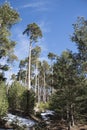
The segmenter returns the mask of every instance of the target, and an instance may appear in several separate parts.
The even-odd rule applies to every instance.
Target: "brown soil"
[[[47,130],[68,130],[67,126],[65,122],[60,122],[60,123],[56,121],[57,122],[53,122],[53,120],[51,123],[47,125]],[[75,127],[71,127],[71,129],[69,130],[87,130],[87,125],[84,125],[80,124],[78,125],[73,126]]]
[[[49,129],[47,130],[67,130],[69,129],[65,126],[59,126],[57,125],[53,127],[52,126],[47,128]],[[87,126],[83,126],[79,127],[78,126],[74,126],[73,128],[72,126],[70,130],[87,130]]]

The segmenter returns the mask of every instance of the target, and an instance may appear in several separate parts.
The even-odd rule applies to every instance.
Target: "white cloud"
[[[30,7],[34,8],[38,8],[44,5],[45,3],[41,1],[37,2],[35,2],[27,4],[23,6],[22,7],[22,8],[26,8]]]
[[[48,8],[46,7],[40,7],[35,10],[39,12],[48,11]]]
[[[38,22],[41,29],[43,33],[49,33],[50,31],[49,27],[48,29],[49,23],[46,21],[42,21]]]
[[[28,39],[22,34],[22,30],[17,28],[15,28],[14,33],[15,36],[16,34],[16,38],[17,44],[15,48],[15,53],[18,57],[19,61],[20,60],[24,58],[27,57],[28,53],[29,43]]]
[[[20,7],[21,9],[28,8],[34,8],[33,12],[34,11],[47,11],[49,6],[48,7],[49,2],[47,1],[40,0],[38,1],[33,1],[32,3],[26,4]]]

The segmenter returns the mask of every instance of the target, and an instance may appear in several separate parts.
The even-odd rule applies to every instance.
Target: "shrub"
[[[40,104],[38,104],[38,107],[39,111],[42,111],[40,112],[44,111],[49,108],[49,103],[47,101],[46,103],[40,102]]]
[[[14,82],[11,86],[8,92],[8,94],[9,108],[13,111],[14,111],[18,109],[24,111],[24,114],[25,112],[28,116],[28,114],[33,112],[35,102],[34,93],[31,91],[29,91],[23,86],[18,82]]]
[[[8,102],[6,92],[6,87],[4,83],[0,82],[0,118],[4,116],[7,112],[8,110]]]
[[[27,114],[33,113],[35,102],[35,97],[34,92],[30,90],[31,91],[25,90],[23,93],[21,102],[21,106],[22,110],[26,113],[25,114],[29,115]]]
[[[19,109],[21,109],[21,107],[20,103],[22,99],[22,95],[25,89],[20,83],[16,82],[14,82],[9,89],[8,94],[8,96],[9,108],[14,111],[14,110]]]

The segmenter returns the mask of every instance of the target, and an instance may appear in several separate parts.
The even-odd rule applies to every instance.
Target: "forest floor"
[[[58,120],[58,122],[54,120],[55,121],[49,122],[51,123],[47,125],[47,130],[68,130],[67,125],[63,122],[59,122]],[[70,128],[70,130],[87,130],[87,125],[78,124],[76,125],[75,126]]]
[[[67,126],[64,124],[63,123],[55,122],[55,121],[53,121],[45,127],[42,128],[41,130],[68,130]],[[71,127],[71,129],[70,130],[87,130],[87,125],[82,125],[82,124],[76,125],[74,127]],[[7,127],[6,122],[0,122],[0,127],[2,127],[2,128],[12,128],[12,126],[9,125]],[[2,125],[1,124],[2,124]],[[39,130],[40,130],[40,129]]]
[[[44,128],[40,130],[68,130],[67,125],[65,121],[65,120],[60,121],[60,120],[57,119],[57,117],[55,117],[49,121],[49,120],[45,122],[40,118],[34,115],[29,116],[32,118],[30,119],[32,119],[39,123],[40,127],[40,128]],[[87,130],[87,125],[77,124],[73,127],[72,126],[70,130]],[[0,127],[5,128],[9,128],[13,127],[9,125],[9,123],[8,125],[6,121],[4,121],[0,120]],[[20,115],[18,111],[17,112],[16,114]],[[22,112],[21,116],[23,114]],[[46,127],[45,125],[46,122]]]
[[[68,128],[66,126],[62,125],[63,126],[58,125],[52,126],[52,124],[49,128],[48,126],[48,130],[68,130]],[[87,125],[83,125],[79,126],[75,126],[70,128],[70,130],[87,130]]]

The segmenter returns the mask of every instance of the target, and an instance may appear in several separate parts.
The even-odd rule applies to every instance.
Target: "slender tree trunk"
[[[72,104],[70,109],[71,117],[71,126],[74,126],[75,125],[74,121],[73,110],[73,106]]]
[[[43,101],[46,102],[46,89],[45,86],[46,88],[45,76],[45,71],[44,73],[44,82],[43,95]]]
[[[12,72],[12,67],[11,65],[9,72],[9,79],[7,87],[7,91],[6,89],[7,93],[8,95],[9,87],[9,82],[11,78]]]
[[[29,53],[28,66],[28,90],[32,89],[31,88],[31,75],[30,77],[31,73],[31,49],[32,45],[31,47],[31,42],[30,40],[29,49]]]
[[[39,75],[38,77],[38,105],[40,102],[40,95],[41,97],[40,91],[39,80]]]
[[[35,72],[36,70],[35,75],[35,95],[37,92],[37,71],[38,65],[36,60],[36,65]]]
[[[42,87],[40,85],[40,103],[42,100]]]
[[[26,66],[26,74],[25,81],[25,85],[29,86],[28,85],[28,66]]]
[[[9,70],[9,75],[8,80],[7,91],[7,95],[10,87],[9,83],[12,78],[11,75],[12,77],[12,64]],[[13,81],[17,81],[16,76],[14,80],[13,78]],[[18,78],[18,82],[19,80],[20,75]]]
[[[27,71],[28,75],[28,84],[27,97],[27,103],[26,110],[28,116],[29,110],[28,112],[29,108],[29,104],[30,106],[29,101],[30,95],[31,83],[31,46],[32,48],[31,43],[33,42],[30,41],[29,47],[29,51],[28,64],[28,73]]]
[[[52,73],[52,79],[51,90],[51,95],[53,92],[53,63],[51,63]]]
[[[53,61],[51,61],[52,74],[51,81],[51,96],[54,92],[53,83]]]
[[[74,117],[75,116],[71,115],[71,126],[74,126],[75,125],[74,121]]]
[[[46,103],[48,100],[48,88],[46,88]]]
[[[67,122],[68,130],[70,130],[71,126],[70,115],[69,108],[67,106]]]

